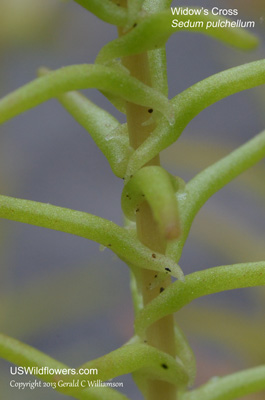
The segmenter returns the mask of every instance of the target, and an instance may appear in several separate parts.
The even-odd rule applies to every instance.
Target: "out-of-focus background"
[[[117,348],[129,339],[133,332],[133,314],[129,288],[129,269],[108,250],[101,252],[96,243],[62,233],[2,220],[0,224],[1,275],[0,284],[0,311],[1,331],[29,344],[74,367]],[[54,99],[1,126],[0,167],[1,194],[38,201],[89,212],[122,224],[120,205],[122,182],[112,174],[107,162],[90,137]],[[38,66],[46,66],[53,69],[66,65],[82,63],[93,63],[100,48],[111,39],[116,38],[116,29],[101,21],[72,1],[44,0],[0,0],[0,97],[35,78]],[[176,318],[191,342],[198,360],[197,385],[213,377],[265,363],[264,320],[265,293],[263,287],[215,295],[194,302],[178,314]],[[260,163],[213,197],[201,211],[195,221],[181,261],[181,266],[186,273],[214,266],[265,259],[264,233],[265,219],[265,164]],[[207,109],[188,126],[179,141],[162,154],[162,164],[176,175],[188,180],[198,172],[264,129],[265,92],[263,87],[233,96]],[[239,52],[203,36],[180,31],[171,37],[167,46],[170,97],[202,79],[221,70],[264,57],[265,5],[262,0],[215,1],[209,7],[238,8],[240,18],[256,21],[255,31],[261,40],[260,48],[250,53]],[[0,383],[2,396],[5,400],[60,399],[66,398],[51,389],[18,391],[10,388],[9,363],[0,362]],[[85,92],[95,102],[114,114],[122,122],[126,121],[103,96],[94,89]],[[130,378],[122,377],[125,392],[133,399],[140,400],[141,396]],[[205,6],[205,2],[185,0],[185,5]],[[247,396],[245,400],[263,399],[264,395]],[[181,5],[175,0],[174,6]]]

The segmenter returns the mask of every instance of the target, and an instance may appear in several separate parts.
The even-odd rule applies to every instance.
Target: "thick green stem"
[[[136,214],[137,234],[141,242],[154,251],[165,253],[166,247],[166,243],[157,223],[148,204],[145,201],[141,206],[141,211]],[[154,129],[154,123],[146,124],[153,110],[149,108],[127,102],[127,119],[129,135],[131,145],[134,149],[138,148]],[[150,326],[146,333],[147,343],[169,354],[174,358],[176,355],[176,351],[174,333],[174,320],[172,315],[169,315]],[[130,72],[132,76],[138,79],[145,84],[151,86],[151,79],[147,52],[136,55],[123,58],[123,63]],[[163,399],[172,400],[176,400],[176,387],[169,383],[158,380],[153,380],[149,379],[147,386],[147,400],[159,400]],[[150,285],[154,280],[156,274],[152,271],[144,270],[142,274],[142,292],[144,306],[152,300],[160,295],[160,287],[150,290]],[[159,156],[157,156],[147,164],[160,166]],[[171,282],[170,277],[163,282],[163,287],[169,286]],[[122,33],[120,30],[120,37]]]

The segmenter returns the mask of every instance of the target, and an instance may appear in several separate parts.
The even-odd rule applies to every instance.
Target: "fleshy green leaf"
[[[257,367],[245,370],[222,377],[217,377],[211,380],[204,385],[188,393],[183,394],[180,398],[180,400],[231,400],[238,399],[249,394],[254,393],[261,391],[265,389],[265,364]]]
[[[185,276],[185,282],[177,281],[172,284],[161,293],[160,296],[151,301],[136,317],[135,325],[136,333],[140,336],[144,335],[145,330],[156,321],[179,310],[194,299],[208,295],[234,289],[265,285],[265,260],[260,262],[237,264],[212,268],[202,271],[193,273]]]
[[[148,53],[148,58],[149,62],[152,87],[159,91],[166,96],[168,96],[168,91],[167,72],[167,68],[166,51],[165,47],[162,47],[162,48],[154,50],[150,50]]]
[[[169,244],[167,251],[167,254],[178,262],[182,249],[187,238],[193,221],[200,208],[204,205],[211,196],[240,174],[251,167],[265,157],[265,131],[264,131],[219,161],[204,170],[192,179],[186,186],[186,198],[181,209],[183,233],[181,239],[178,243]]]
[[[122,179],[125,175],[129,157],[132,152],[129,142],[128,136],[125,129],[120,125],[118,121],[107,112],[97,106],[80,93],[76,92],[68,92],[68,93],[58,96],[58,99],[62,105],[73,117],[77,122],[87,130],[99,148],[108,160],[114,174]]]
[[[176,149],[174,147],[168,148],[166,152],[162,156],[161,163],[172,169],[180,168],[184,169],[190,173],[207,168],[211,164],[224,157],[230,152],[233,151],[232,145],[233,143],[228,144],[220,140],[214,143],[197,136],[192,138],[185,137],[178,145]],[[238,188],[246,193],[250,191],[255,195],[265,199],[265,187],[261,183],[265,175],[265,165],[261,164],[257,164],[238,178],[236,182],[236,186],[235,191]],[[190,157],[186,157],[188,153]]]
[[[70,367],[50,357],[34,348],[15,339],[9,337],[3,334],[0,334],[0,357],[19,366],[34,368],[43,368],[47,367],[49,369],[55,370],[53,374],[33,374],[37,377],[47,382],[56,383],[56,386],[55,390],[71,396],[76,399],[83,400],[107,400],[128,400],[128,398],[122,394],[112,389],[108,388],[81,388],[59,387],[57,383],[61,378],[65,382],[67,375],[60,375],[58,370],[65,370],[70,368]],[[75,379],[76,374],[71,377]],[[85,375],[81,377],[84,379]]]
[[[104,21],[118,26],[122,26],[126,25],[128,18],[128,13],[126,9],[117,5],[110,0],[73,0],[77,3],[86,9],[91,12]]]
[[[188,381],[188,386],[192,385],[194,381],[196,374],[196,362],[194,354],[188,343],[186,338],[184,334],[176,324],[174,326],[174,331],[176,347],[176,353],[178,358],[180,359],[189,378]],[[141,370],[133,372],[133,377],[136,383],[144,395],[147,396],[148,391],[146,379],[143,375]]]
[[[109,248],[123,260],[140,268],[150,269],[156,271],[170,274],[175,277],[180,277],[180,267],[170,259],[158,253],[154,253],[146,247],[127,230],[110,221],[104,219],[90,214],[42,203],[26,200],[18,199],[0,195],[0,218],[12,220],[68,233],[83,237],[97,242]]]
[[[155,130],[133,154],[129,162],[127,174],[131,175],[142,166],[164,149],[168,147],[177,140],[190,121],[202,111],[206,108],[224,98],[236,93],[261,85],[265,84],[265,60],[259,60],[223,71],[203,80],[192,86],[175,97],[171,101],[175,109],[175,122],[171,127],[164,118]]]
[[[141,204],[145,201],[149,202],[154,218],[157,222],[164,237],[168,240],[174,239],[179,237],[180,233],[179,216],[177,203],[175,193],[178,188],[178,181],[160,166],[148,166],[139,170],[130,180],[125,186],[122,194],[121,203],[123,211],[128,219],[135,221],[135,212],[141,213]]]
[[[58,96],[58,99],[62,105],[73,117],[79,124],[85,128],[108,160],[115,175],[119,176],[120,178],[124,177],[130,152],[129,140],[123,129],[121,129],[121,124],[110,114],[96,105],[79,92],[68,92]],[[45,75],[51,71],[43,68],[39,71],[40,75]]]
[[[50,99],[69,91],[90,88],[96,88],[100,90],[106,91],[121,97],[126,100],[143,106],[150,107],[158,110],[163,113],[172,124],[173,122],[173,107],[167,98],[159,92],[144,84],[123,71],[100,65],[82,65],[65,67],[38,78],[11,93],[0,100],[0,124]],[[147,112],[146,120],[149,118],[149,113]]]
[[[137,25],[131,31],[117,39],[110,42],[101,49],[97,58],[97,62],[104,63],[114,58],[122,57],[135,54],[138,54],[164,46],[170,36],[176,32],[182,30],[202,33],[211,36],[228,44],[241,49],[248,50],[256,47],[258,43],[257,37],[245,30],[240,28],[232,28],[226,27],[220,28],[210,28],[206,29],[207,22],[212,21],[214,22],[219,20],[226,21],[224,17],[209,15],[205,16],[204,14],[198,15],[189,15],[173,16],[171,11],[167,10],[156,14],[151,14],[139,21]],[[184,23],[188,21],[192,23],[191,27],[173,27],[172,22],[175,18]],[[202,20],[203,26],[200,24]]]
[[[182,363],[178,358],[174,359],[173,357],[146,344],[138,343],[134,344],[127,344],[110,353],[82,365],[80,368],[98,368],[98,373],[97,378],[105,381],[118,376],[134,372],[139,370],[140,373],[151,379],[160,379],[175,385],[186,386],[188,382],[188,375]],[[166,369],[163,365],[167,365]]]

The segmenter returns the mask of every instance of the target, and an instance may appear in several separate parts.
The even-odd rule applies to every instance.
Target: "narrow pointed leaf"
[[[185,393],[181,398],[181,400],[235,400],[253,393],[259,392],[265,390],[265,364],[260,366],[237,372],[223,377],[216,377],[216,379],[210,381],[204,385],[190,392]]]
[[[0,218],[3,218],[72,234],[95,241],[109,248],[126,262],[136,265],[141,268],[149,269],[165,273],[170,273],[172,276],[179,277],[181,268],[170,259],[156,252],[154,259],[154,253],[142,244],[127,230],[110,221],[104,219],[90,214],[42,203],[26,200],[18,199],[0,195]]]
[[[173,107],[165,96],[148,86],[142,83],[125,72],[101,65],[82,65],[65,67],[38,78],[11,93],[0,100],[0,124],[50,99],[69,91],[91,88],[96,88],[100,90],[106,91],[121,97],[126,100],[140,105],[154,108],[161,112],[173,123]],[[149,118],[148,111],[146,120]]]
[[[129,156],[130,150],[128,135],[125,134],[121,128],[121,124],[110,114],[96,105],[79,92],[73,91],[62,94],[57,97],[62,105],[73,117],[81,126],[83,126],[90,135],[108,160],[113,171],[119,177],[124,177]],[[47,69],[42,68],[39,72],[40,76],[45,75],[51,72]]]
[[[147,328],[156,321],[179,310],[187,304],[196,299],[208,295],[234,289],[261,286],[265,285],[265,260],[260,262],[248,263],[217,267],[194,273],[185,276],[185,282],[177,281],[172,284],[161,293],[159,297],[153,300],[141,310],[136,318],[135,326],[136,332],[139,336],[143,336]]]
[[[61,387],[57,384],[60,379],[60,369],[65,371],[69,369],[75,370],[64,364],[50,357],[38,350],[15,339],[9,337],[3,334],[0,334],[0,357],[16,365],[31,368],[47,368],[50,370],[54,370],[54,373],[46,374],[37,373],[33,375],[47,382],[50,382],[56,385],[55,391],[56,390],[77,399],[82,400],[106,400],[128,400],[128,398],[115,390],[108,388],[89,388],[82,389],[81,387],[77,388]],[[61,375],[61,380],[66,380],[66,375]],[[71,376],[73,380],[76,376],[75,374]]]
[[[150,68],[152,87],[158,90],[166,96],[168,96],[167,66],[166,51],[165,45],[160,48],[148,51],[148,57]],[[169,8],[172,0],[156,0],[155,2],[152,0],[145,0],[143,6],[144,10],[151,14],[159,12]]]
[[[206,108],[222,99],[239,92],[250,89],[257,86],[265,84],[265,60],[259,60],[223,71],[201,81],[184,91],[171,100],[175,110],[175,123],[171,126],[163,118],[157,128],[133,154],[129,162],[127,173],[128,175],[132,174],[164,149],[168,147],[177,140],[190,121]]]
[[[146,344],[137,343],[135,344],[128,344],[97,359],[88,362],[79,367],[82,368],[97,368],[99,373],[98,373],[97,378],[105,381],[116,377],[122,375],[134,372],[139,370],[141,374],[153,379],[159,379],[177,385],[186,386],[188,382],[188,375],[182,363],[178,358],[174,359],[173,357]],[[163,365],[166,365],[166,369]]]
[[[62,105],[73,117],[77,122],[87,130],[99,148],[108,160],[114,174],[122,179],[125,175],[129,157],[132,152],[129,143],[128,135],[127,135],[119,122],[106,111],[97,106],[80,93],[76,92],[70,92],[58,96],[58,99]]]
[[[101,92],[110,102],[117,110],[124,114],[126,114],[126,100],[112,93],[104,91],[101,90]],[[121,60],[117,59],[116,59],[106,64],[110,67],[117,70],[116,71],[118,74],[120,70],[122,72],[125,72],[128,74],[130,74],[129,70],[122,64]]]
[[[210,28],[206,29],[206,24],[210,21],[215,22],[219,20],[226,21],[224,17],[209,15],[207,16],[203,14],[199,15],[189,15],[173,16],[171,11],[167,10],[156,14],[152,14],[142,19],[131,31],[117,39],[114,40],[103,47],[97,58],[97,62],[102,63],[106,62],[114,58],[137,54],[150,50],[156,49],[164,45],[172,34],[181,30],[203,33],[240,49],[248,50],[256,47],[258,43],[257,37],[245,30],[240,28],[232,28],[226,27],[220,28]],[[191,21],[189,27],[174,27],[171,21],[175,19],[184,23]]]
[[[154,50],[149,51],[148,53],[148,57],[150,68],[152,87],[159,91],[166,96],[168,96],[168,91],[167,72],[167,68],[166,51],[165,47],[162,47],[162,48]]]
[[[130,180],[125,186],[122,194],[121,203],[123,211],[128,219],[135,221],[136,216],[136,212],[141,213],[141,205],[145,200],[149,203],[154,217],[160,228],[162,235],[168,240],[178,238],[180,234],[179,216],[177,202],[175,193],[178,188],[178,184],[177,180],[161,167],[155,166],[148,166],[139,170]]]
[[[264,131],[222,159],[207,168],[193,178],[186,186],[186,202],[184,202],[182,209],[182,221],[183,233],[180,242],[169,244],[167,251],[167,255],[173,258],[178,262],[181,252],[189,233],[193,220],[200,209],[207,201],[210,197],[243,172],[257,163],[265,157],[265,131]]]

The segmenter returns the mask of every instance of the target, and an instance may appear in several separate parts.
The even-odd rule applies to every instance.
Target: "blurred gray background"
[[[1,298],[0,313],[2,332],[32,345],[67,364],[75,366],[115,349],[128,340],[133,333],[133,314],[129,288],[129,269],[108,250],[100,252],[98,244],[74,236],[8,221],[0,220],[1,245]],[[123,182],[113,175],[106,160],[89,136],[54,99],[1,126],[0,169],[1,194],[43,202],[88,212],[122,224],[120,197]],[[67,65],[83,63],[93,63],[100,48],[116,36],[116,28],[97,19],[72,1],[0,0],[0,13],[2,20],[0,31],[0,91],[1,97],[36,77],[37,67],[44,66],[54,69]],[[214,266],[265,259],[264,248],[264,164],[260,163],[258,168],[218,193],[199,214],[184,251],[181,266],[186,273]],[[198,384],[213,376],[264,362],[264,349],[249,348],[251,340],[246,341],[239,350],[232,334],[244,319],[264,325],[264,293],[258,289],[214,296],[200,300],[180,313],[179,321],[194,347],[198,360]],[[162,154],[162,163],[173,173],[187,180],[203,168],[264,129],[264,114],[265,96],[263,87],[233,96],[207,109],[190,124],[178,142]],[[240,18],[256,20],[256,32],[261,40],[260,48],[250,53],[240,52],[204,36],[183,32],[173,35],[168,42],[168,70],[170,98],[194,83],[224,69],[264,57],[264,5],[262,1],[228,2],[214,0],[210,6],[239,8]],[[9,387],[9,363],[0,362],[1,392],[5,400],[58,399],[65,397],[51,390],[17,391]],[[92,100],[114,114],[122,123],[126,119],[96,90],[84,91]],[[131,379],[123,378],[125,392],[135,400],[142,399]],[[205,1],[196,1],[196,6],[205,5]],[[185,1],[185,5],[195,5],[195,2]],[[231,338],[227,326],[231,322]],[[222,339],[226,341],[227,347],[225,351]],[[219,339],[218,331],[223,333]],[[214,303],[218,311],[213,310]]]

